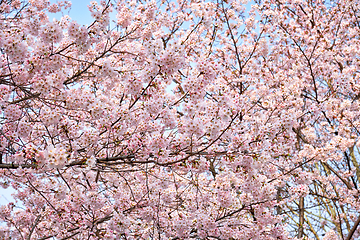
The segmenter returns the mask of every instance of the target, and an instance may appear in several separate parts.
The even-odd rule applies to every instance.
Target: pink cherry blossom
[[[200,1],[92,1],[84,11],[89,11],[93,21],[84,26],[67,15],[72,3],[68,1],[29,0],[25,1],[13,0],[0,2],[0,186],[13,190],[14,202],[0,205],[0,239],[300,239],[355,239],[360,236],[359,181],[360,177],[359,152],[360,141],[359,24],[360,8],[356,1],[333,1],[269,0],[249,2],[240,0]],[[59,13],[62,17],[53,19],[51,13]]]

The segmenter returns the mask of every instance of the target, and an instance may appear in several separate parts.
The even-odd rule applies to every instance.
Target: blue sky
[[[58,19],[63,15],[61,14],[68,15],[72,18],[72,19],[77,21],[79,24],[86,25],[90,24],[93,20],[90,14],[90,12],[87,6],[90,4],[90,0],[73,0],[71,1],[72,5],[70,10],[68,9],[61,13],[54,14],[50,14],[50,19],[54,18]],[[58,2],[55,0],[51,0],[52,3]]]

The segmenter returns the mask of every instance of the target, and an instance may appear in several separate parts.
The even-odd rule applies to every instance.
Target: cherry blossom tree
[[[0,0],[0,183],[3,188],[13,187],[15,202],[0,207],[0,239],[281,239],[297,239],[351,240],[360,236],[359,168],[360,82],[360,2],[356,0],[260,0],[249,2],[245,0],[190,1],[124,1],[110,0],[88,3],[93,21],[84,27],[65,14],[72,4],[67,1],[51,3],[47,0]],[[62,13],[62,18],[50,20],[49,13]]]

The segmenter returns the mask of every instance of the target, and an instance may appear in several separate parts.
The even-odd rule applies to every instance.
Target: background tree
[[[0,95],[1,113],[0,118],[1,186],[14,188],[16,202],[0,207],[0,217],[4,223],[0,228],[1,239],[287,239],[291,238],[354,239],[359,236],[359,174],[358,153],[359,97],[360,5],[358,1],[259,1],[249,4],[245,1],[112,1],[90,2],[89,9],[95,21],[83,27],[65,15],[59,20],[49,20],[49,13],[61,12],[70,7],[69,1],[50,3],[44,0],[17,1],[1,1],[0,10]]]

